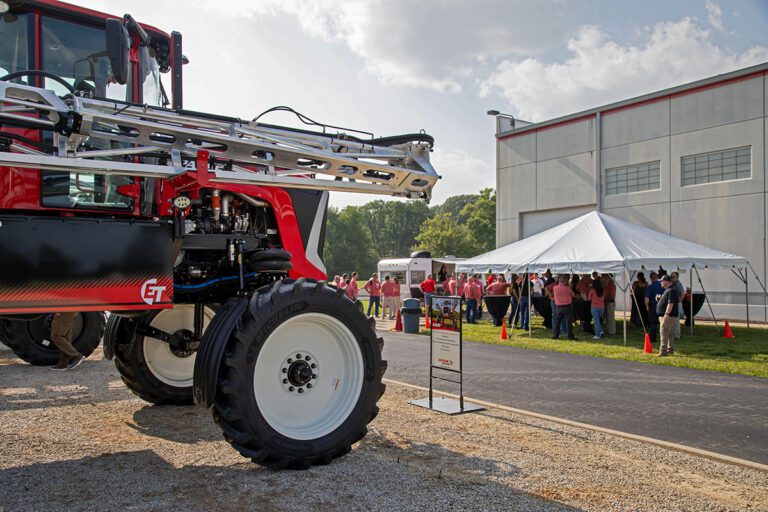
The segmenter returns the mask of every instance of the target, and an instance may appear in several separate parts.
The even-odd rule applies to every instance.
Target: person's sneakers
[[[601,339],[601,336],[593,336],[593,339],[597,340]]]
[[[667,352],[659,352],[658,354],[657,352],[657,357],[665,357],[667,356]]]
[[[667,355],[672,355],[674,354],[674,350],[673,349],[669,349],[667,352]]]
[[[84,361],[85,357],[81,355],[81,356],[73,358],[69,364],[66,369],[71,370],[75,369]]]

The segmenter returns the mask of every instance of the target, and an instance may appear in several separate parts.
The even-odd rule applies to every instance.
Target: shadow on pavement
[[[175,466],[150,449],[85,457],[73,460],[33,464],[0,470],[4,491],[0,497],[0,510],[258,510],[262,511],[371,510],[461,510],[465,509],[510,510],[575,511],[580,510],[498,483],[494,479],[517,473],[517,468],[453,453],[441,447],[432,445],[411,445],[404,448],[389,446],[374,436],[351,454],[328,465],[304,471],[271,471],[246,461],[217,466],[204,464]],[[474,469],[462,470],[461,458]],[[456,465],[445,462],[454,457]]]

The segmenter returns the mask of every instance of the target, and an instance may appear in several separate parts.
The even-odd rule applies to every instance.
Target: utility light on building
[[[507,130],[508,129],[515,129],[516,120],[511,114],[507,114],[503,113],[498,110],[493,109],[487,111],[487,115],[492,116],[496,118],[496,132],[499,133]],[[506,123],[502,121],[502,120],[506,120]]]

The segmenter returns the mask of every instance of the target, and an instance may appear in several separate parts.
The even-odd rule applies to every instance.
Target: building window
[[[612,195],[643,191],[660,189],[660,161],[651,162],[628,166],[606,169],[605,172],[605,195]]]
[[[741,179],[751,178],[751,146],[746,147],[682,157],[682,186],[686,186]]]

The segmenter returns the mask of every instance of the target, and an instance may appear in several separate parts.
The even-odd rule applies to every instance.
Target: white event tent
[[[730,269],[747,286],[747,271],[751,266],[746,258],[704,246],[619,219],[596,210],[555,227],[489,252],[457,263],[456,272],[481,273],[489,272],[540,273],[548,269],[555,273],[589,273],[593,271],[619,276],[625,284],[621,289],[625,291],[634,271],[654,271],[660,266],[668,270],[692,270],[691,274],[698,269]]]

